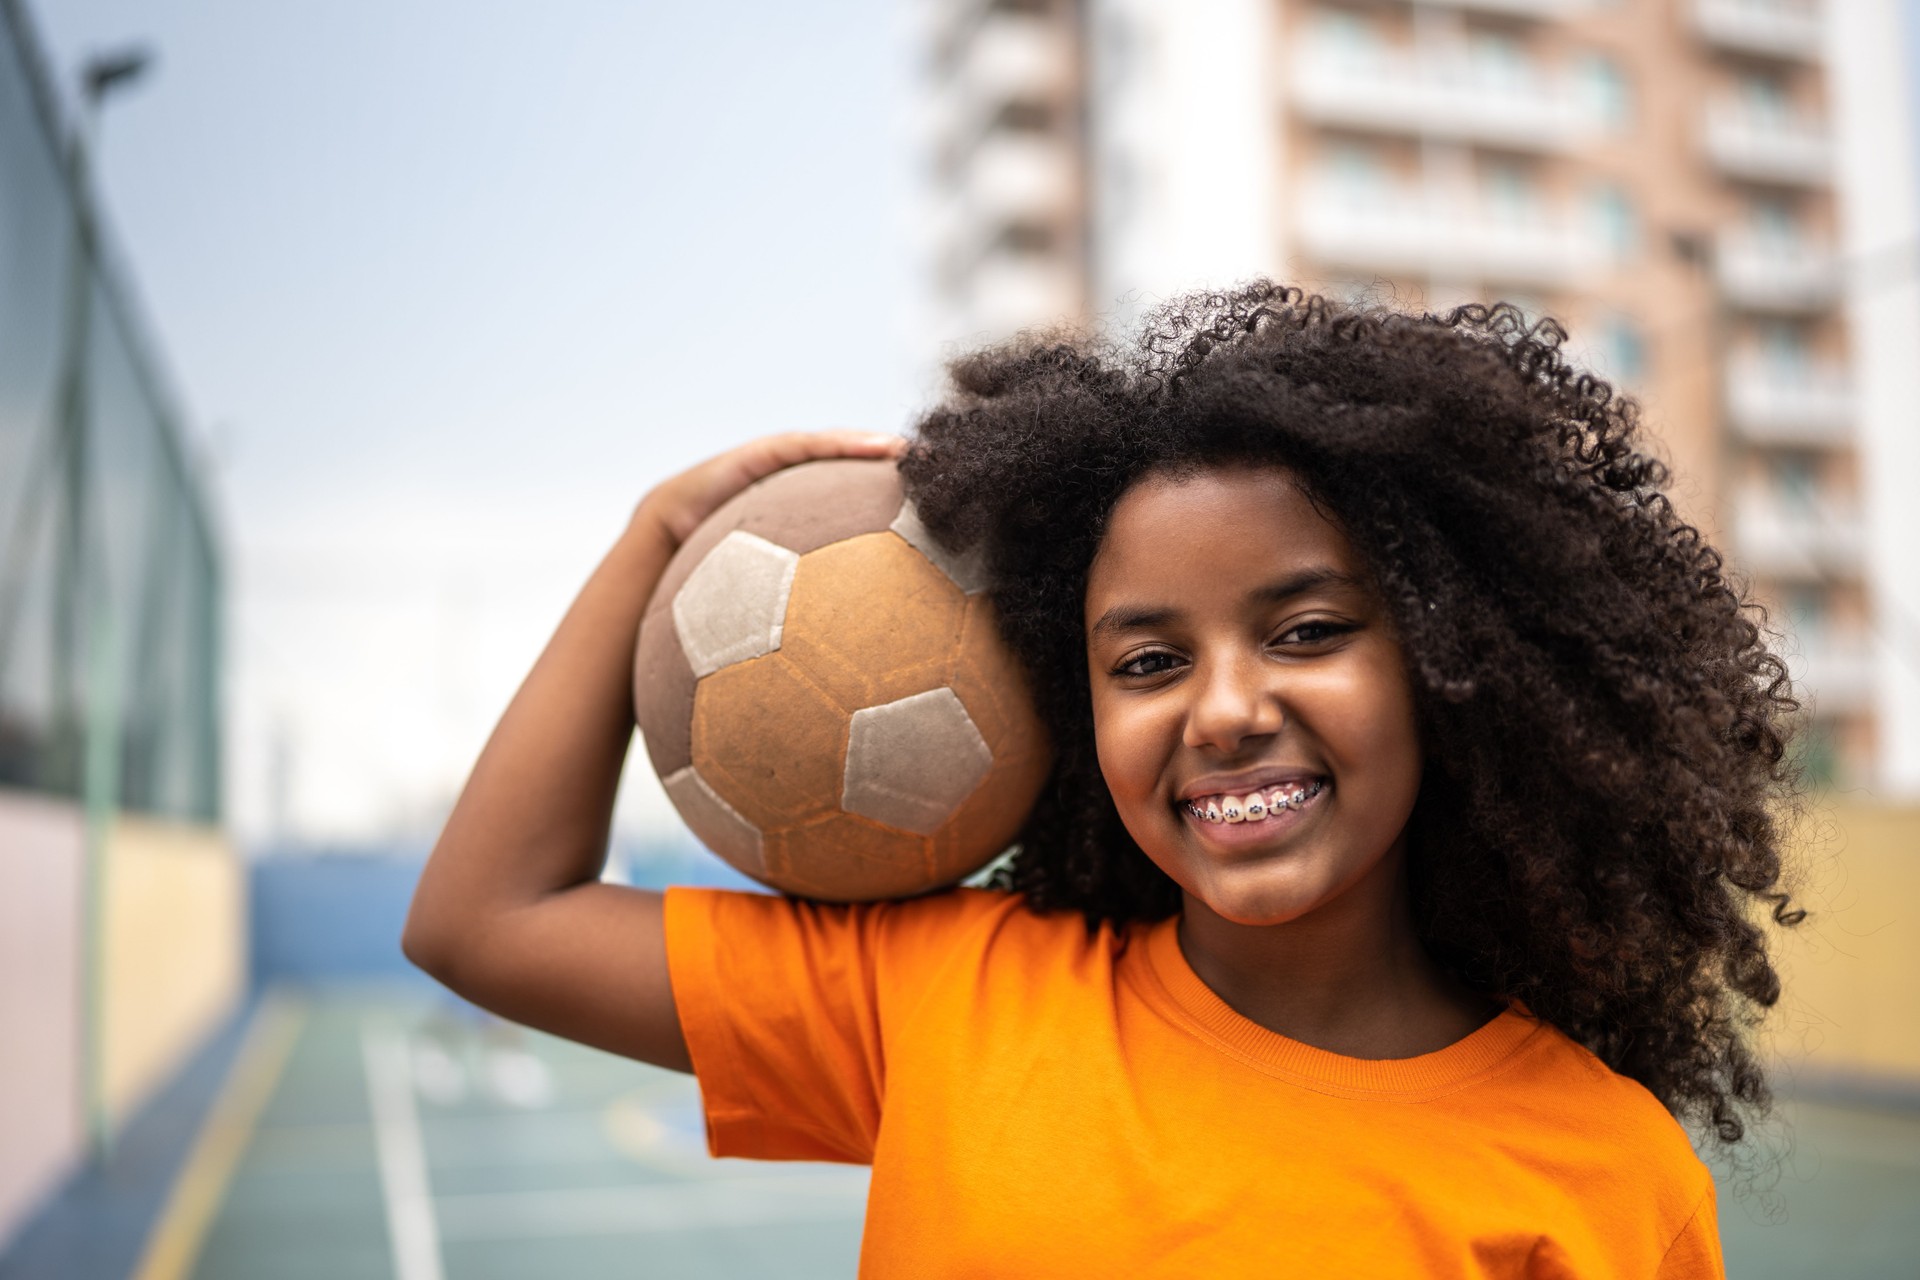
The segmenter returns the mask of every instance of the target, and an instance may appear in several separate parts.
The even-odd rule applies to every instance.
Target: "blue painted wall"
[[[424,848],[362,850],[293,849],[273,851],[252,862],[250,894],[253,974],[256,982],[397,981],[431,983],[405,960],[398,945],[410,900],[426,856]],[[649,888],[688,884],[750,889],[759,887],[694,844],[631,844],[616,851],[615,866],[624,870],[624,881]]]

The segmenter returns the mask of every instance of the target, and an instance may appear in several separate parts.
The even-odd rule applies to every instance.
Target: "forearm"
[[[598,879],[603,868],[615,795],[633,729],[633,654],[641,616],[673,549],[673,539],[655,522],[637,516],[586,583],[504,714],[477,761],[423,873],[407,926],[404,949],[431,971],[445,967],[456,941],[477,938],[487,920]]]
[[[596,883],[603,867],[617,785],[633,731],[633,662],[641,616],[675,548],[716,509],[759,479],[783,467],[828,457],[898,457],[901,440],[854,431],[773,435],[736,447],[659,484],[644,498],[624,535],[591,576],[506,711],[478,760],[423,873],[401,944],[409,958],[463,996],[504,1016],[619,1053],[683,1071],[690,1066],[669,982],[663,895]]]

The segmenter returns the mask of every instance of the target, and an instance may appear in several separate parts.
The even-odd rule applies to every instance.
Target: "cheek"
[[[1166,752],[1148,706],[1116,699],[1103,699],[1096,693],[1092,704],[1097,762],[1114,800],[1124,813],[1130,804],[1138,804],[1149,798],[1160,778]]]
[[[1349,766],[1362,769],[1381,803],[1410,805],[1419,784],[1423,756],[1411,692],[1402,667],[1397,661],[1372,663],[1359,675],[1365,693],[1348,704],[1354,713],[1345,718],[1347,726],[1341,752]]]

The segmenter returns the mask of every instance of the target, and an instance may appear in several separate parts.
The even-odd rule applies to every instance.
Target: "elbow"
[[[440,977],[442,958],[438,945],[411,915],[401,933],[400,948],[407,961],[417,968],[436,978]]]
[[[450,985],[450,975],[455,963],[454,949],[447,929],[434,923],[432,910],[426,909],[417,893],[400,936],[400,948],[405,958],[413,965],[441,983]]]

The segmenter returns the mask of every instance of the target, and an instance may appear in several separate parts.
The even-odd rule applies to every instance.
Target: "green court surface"
[[[431,998],[337,994],[269,999],[260,1014],[149,1247],[142,1280],[482,1280],[529,1277],[852,1277],[856,1266],[867,1171],[843,1166],[716,1161],[706,1157],[696,1089],[691,1079],[489,1022]],[[1765,1190],[1721,1189],[1721,1228],[1734,1280],[1853,1280],[1920,1276],[1920,1113],[1804,1103],[1784,1107],[1775,1140],[1792,1146]]]
[[[229,1096],[258,1085],[264,1101],[255,1115],[212,1119],[232,1132],[237,1159],[211,1172],[197,1156],[184,1182],[211,1177],[217,1209],[194,1233],[182,1271],[201,1280],[476,1280],[543,1275],[681,1277],[851,1277],[856,1264],[868,1171],[845,1166],[711,1160],[705,1153],[697,1091],[691,1078],[479,1020],[449,1005],[359,996],[303,999],[278,1005],[284,1054],[254,1037],[228,1085]],[[176,1194],[174,1217],[193,1217]]]

